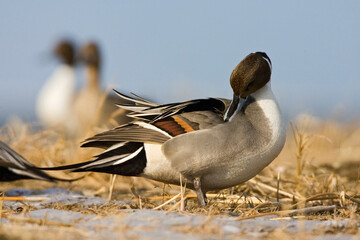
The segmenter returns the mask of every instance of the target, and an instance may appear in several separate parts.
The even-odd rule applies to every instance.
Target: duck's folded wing
[[[106,149],[105,151],[97,156],[91,161],[71,165],[52,168],[47,168],[47,170],[57,170],[72,169],[72,171],[96,171],[120,174],[121,175],[133,175],[139,171],[135,171],[130,167],[141,165],[145,154],[144,143],[157,144],[163,144],[175,137],[183,134],[204,129],[211,128],[215,125],[223,122],[223,115],[230,101],[223,99],[203,99],[163,105],[159,105],[143,99],[135,95],[135,98],[118,93],[121,98],[132,103],[128,105],[118,105],[131,112],[127,115],[135,119],[131,123],[123,125],[113,129],[96,135],[84,141],[82,147],[94,147]]]
[[[162,120],[175,115],[179,115],[185,113],[203,112],[208,111],[214,113],[218,116],[223,117],[231,101],[227,99],[219,98],[198,99],[182,102],[173,103],[160,105],[146,100],[134,94],[132,94],[134,97],[127,96],[114,90],[123,101],[131,102],[131,104],[118,104],[119,107],[130,111],[129,116],[136,119],[141,119],[142,121],[154,123],[154,122]]]
[[[162,143],[171,138],[167,133],[156,127],[150,124],[136,121],[129,124],[123,125],[114,129],[100,133],[90,138],[86,139],[83,143],[82,147],[95,147],[102,148],[106,149],[121,142],[139,142],[158,143]]]
[[[131,142],[156,143],[161,144],[176,136],[195,131],[211,128],[219,124],[224,123],[223,117],[226,110],[230,103],[230,100],[217,98],[201,99],[193,100],[184,102],[161,105],[148,101],[133,94],[136,97],[130,97],[120,93],[116,92],[123,100],[131,103],[118,106],[131,112],[127,115],[134,119],[131,123],[123,125],[108,131],[98,134],[93,137],[86,139],[83,144],[83,147],[97,147],[107,149],[112,147],[122,142]]]

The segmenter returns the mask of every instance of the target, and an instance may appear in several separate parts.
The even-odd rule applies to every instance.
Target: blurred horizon
[[[356,1],[339,2],[335,1],[306,1],[300,2],[278,1],[271,2],[257,1],[198,1],[194,2],[140,1],[108,1],[106,5],[96,1],[73,1],[49,2],[44,0],[35,2],[19,1],[1,1],[0,27],[1,31],[0,58],[0,81],[1,85],[0,104],[0,122],[1,126],[10,116],[18,116],[25,121],[35,121],[35,103],[38,92],[59,63],[50,57],[54,45],[63,38],[70,38],[79,46],[90,41],[97,41],[102,51],[103,65],[101,71],[103,89],[114,88],[126,94],[131,92],[160,103],[176,102],[196,98],[216,97],[231,98],[233,93],[228,82],[232,69],[248,54],[255,51],[265,51],[269,56],[273,64],[272,87],[286,119],[293,119],[300,114],[307,114],[341,121],[346,120],[360,119],[360,104],[358,93],[360,82],[358,66],[360,62],[359,28],[360,24],[360,2]],[[83,84],[82,68],[78,65],[79,86]]]

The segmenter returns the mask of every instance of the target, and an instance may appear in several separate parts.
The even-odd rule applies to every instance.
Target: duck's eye
[[[249,91],[252,86],[254,82],[251,82],[246,86],[245,91]]]

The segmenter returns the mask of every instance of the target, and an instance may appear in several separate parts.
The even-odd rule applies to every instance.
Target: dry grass
[[[360,188],[359,184],[360,154],[360,122],[341,124],[332,121],[320,122],[309,119],[291,125],[286,144],[283,151],[273,163],[252,180],[238,186],[218,192],[208,193],[209,203],[205,209],[197,208],[197,201],[194,194],[188,190],[181,192],[179,187],[166,185],[140,178],[116,177],[112,199],[122,200],[126,199],[134,202],[135,208],[144,209],[152,209],[157,207],[164,210],[175,211],[183,208],[186,203],[187,214],[202,214],[206,215],[223,214],[238,216],[240,220],[274,213],[281,217],[299,215],[304,215],[308,218],[327,219],[349,218],[359,220]],[[34,164],[40,166],[54,166],[73,163],[88,160],[99,151],[95,149],[79,149],[81,139],[67,140],[64,136],[51,129],[35,131],[36,126],[19,122],[14,122],[3,127],[0,133],[0,139],[4,141]],[[108,197],[111,180],[110,175],[93,173],[87,176],[82,180],[72,183],[51,183],[28,181],[19,181],[2,185],[2,191],[18,187],[33,189],[42,189],[55,186],[71,190],[81,191],[86,195],[96,195],[104,197]],[[94,213],[102,215],[112,211],[116,206],[109,205],[99,209],[71,208],[75,211]],[[53,172],[55,176],[72,178],[82,175]],[[171,198],[175,198],[167,204],[160,206]],[[89,136],[103,129],[99,129],[88,134]],[[62,209],[61,205],[51,207]],[[318,208],[318,206],[328,206],[328,208]],[[180,200],[182,195],[182,202],[176,203]]]

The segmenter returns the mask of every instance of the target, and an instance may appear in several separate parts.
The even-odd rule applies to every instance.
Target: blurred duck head
[[[86,65],[86,66],[91,67],[98,69],[100,68],[101,60],[99,45],[94,42],[89,42],[83,46],[79,52],[78,59],[78,60]]]
[[[75,63],[75,49],[74,44],[72,41],[68,40],[63,40],[59,42],[58,43],[53,52],[54,55],[62,62],[71,66],[73,66]]]

